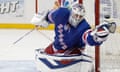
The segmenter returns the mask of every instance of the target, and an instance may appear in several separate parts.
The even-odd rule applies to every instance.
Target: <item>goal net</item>
[[[120,72],[120,44],[119,46],[120,38],[120,32],[119,28],[120,24],[120,9],[119,4],[120,6],[120,1],[118,0],[100,0],[100,14],[101,20],[104,19],[105,14],[107,14],[111,16],[111,19],[112,17],[114,21],[115,20],[117,24],[117,28],[116,33],[110,35],[110,36],[106,42],[100,47],[100,71],[103,72]]]

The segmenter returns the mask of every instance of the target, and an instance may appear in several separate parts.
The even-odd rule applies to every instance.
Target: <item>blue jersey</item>
[[[63,7],[59,8],[56,10],[51,11],[48,15],[48,19],[55,24],[55,32],[54,43],[54,47],[58,50],[60,50],[65,49],[63,50],[70,48],[75,48],[73,47],[80,48],[84,48],[87,42],[88,43],[91,45],[96,45],[98,44],[99,46],[99,43],[97,43],[92,39],[94,38],[90,35],[90,31],[91,27],[90,26],[84,18],[80,23],[79,23],[77,27],[74,27],[70,25],[68,21],[69,19],[70,14],[70,10],[67,8],[61,8]]]

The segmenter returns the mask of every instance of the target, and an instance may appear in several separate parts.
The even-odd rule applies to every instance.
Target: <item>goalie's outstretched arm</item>
[[[106,41],[110,33],[114,33],[116,29],[116,23],[114,22],[103,22],[103,23],[97,26],[96,27],[94,30],[90,30],[86,31],[83,35],[83,38],[84,42],[90,45],[100,45],[105,41]]]

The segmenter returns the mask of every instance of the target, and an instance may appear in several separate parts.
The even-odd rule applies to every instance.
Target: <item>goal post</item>
[[[38,0],[35,0],[35,13],[38,13]]]
[[[99,67],[100,69],[100,46],[95,46],[95,72],[100,72]],[[95,26],[99,25],[100,23],[100,0],[95,0]]]

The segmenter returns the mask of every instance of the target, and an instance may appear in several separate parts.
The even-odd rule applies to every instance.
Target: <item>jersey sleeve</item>
[[[89,34],[93,31],[90,29],[88,29],[83,35],[83,39],[84,43],[85,43],[91,46],[100,45],[103,43],[101,42],[96,42],[91,34]]]
[[[92,30],[93,31],[89,25],[89,24],[85,24],[83,25],[87,25],[89,26],[86,26],[86,27],[82,35],[82,39],[84,43],[90,45],[90,46],[101,45],[103,43],[101,42],[96,42],[91,34]]]
[[[68,21],[70,12],[67,8],[63,8],[61,7],[55,10],[50,11],[48,15],[48,17],[49,21],[55,24],[66,24]]]

